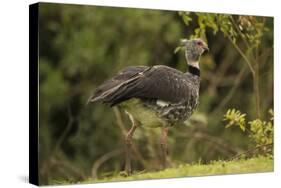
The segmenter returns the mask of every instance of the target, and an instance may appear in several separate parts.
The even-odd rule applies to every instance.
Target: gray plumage
[[[199,67],[192,67],[193,71],[184,73],[175,69],[162,65],[157,65],[152,67],[144,66],[131,66],[124,69],[97,88],[93,96],[90,97],[89,102],[94,102],[99,101],[110,104],[110,106],[118,105],[122,107],[142,124],[149,126],[171,126],[178,122],[183,121],[189,118],[198,104],[200,80],[199,74]],[[207,49],[207,45],[200,39],[183,41],[186,50],[185,53],[187,62],[190,66],[194,66],[194,63],[198,63],[201,54]]]

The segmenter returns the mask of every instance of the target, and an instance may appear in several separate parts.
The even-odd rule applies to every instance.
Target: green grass
[[[99,182],[122,181],[134,180],[157,179],[164,178],[187,177],[201,176],[212,175],[232,174],[243,173],[247,173],[268,172],[273,171],[273,159],[269,157],[257,157],[257,158],[234,160],[235,161],[215,161],[208,164],[183,164],[173,168],[169,168],[161,171],[153,172],[142,172],[136,173],[130,176],[125,177],[121,175],[119,175],[112,177],[108,177],[94,180],[90,178],[89,179],[78,183],[92,183]]]

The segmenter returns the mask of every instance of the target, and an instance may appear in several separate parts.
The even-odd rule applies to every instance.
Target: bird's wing
[[[176,103],[188,98],[189,94],[190,87],[190,83],[184,75],[183,73],[175,69],[165,66],[158,66],[139,68],[137,71],[135,68],[132,74],[126,73],[127,71],[123,72],[123,76],[126,79],[122,79],[122,81],[114,87],[109,88],[99,96],[101,101],[111,103],[109,104],[114,105],[121,102],[134,97],[140,98],[151,99],[160,99],[167,102]],[[120,74],[116,77],[122,76]],[[124,73],[129,75],[125,76]]]
[[[101,84],[95,91],[93,95],[88,99],[88,102],[92,102],[96,101],[103,100],[103,99],[107,92],[108,93],[121,84],[135,76],[137,73],[142,72],[146,69],[150,68],[146,66],[129,66],[119,72],[114,76],[110,79]]]

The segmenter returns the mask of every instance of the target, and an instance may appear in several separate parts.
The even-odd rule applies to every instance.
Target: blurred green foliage
[[[181,38],[200,36],[208,42],[210,52],[201,58],[201,73],[200,103],[197,111],[188,122],[174,127],[169,134],[169,153],[171,165],[201,161],[203,163],[218,159],[227,159],[252,147],[251,140],[240,131],[235,129],[224,129],[222,119],[225,112],[231,108],[239,109],[247,114],[250,119],[263,119],[267,114],[268,109],[273,109],[273,19],[268,17],[240,16],[218,14],[173,12],[168,11],[72,5],[40,3],[39,10],[39,96],[39,114],[40,118],[39,127],[39,167],[41,184],[48,184],[56,180],[81,181],[90,177],[97,178],[118,174],[124,168],[123,141],[124,132],[129,129],[130,125],[128,118],[117,109],[112,109],[105,105],[99,104],[92,104],[86,105],[87,100],[97,86],[123,68],[130,65],[151,65],[163,64],[186,72],[186,65],[183,53],[173,53]],[[138,170],[154,170],[158,168],[160,161],[159,134],[160,130],[139,128],[134,136],[133,169]]]

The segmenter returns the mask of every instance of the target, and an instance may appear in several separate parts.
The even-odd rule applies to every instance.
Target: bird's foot
[[[128,174],[125,169],[124,171],[120,171],[119,175],[123,177],[127,177],[131,175],[132,174]]]
[[[125,171],[128,177],[129,176],[132,174],[131,161],[127,161],[126,159]],[[127,159],[128,159],[128,158],[127,157]],[[130,158],[129,157],[129,159],[130,159]]]

